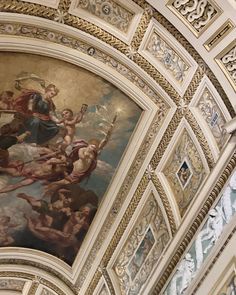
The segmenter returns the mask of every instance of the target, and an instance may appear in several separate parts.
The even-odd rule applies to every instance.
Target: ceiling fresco
[[[141,115],[141,109],[123,93],[111,84],[99,77],[87,71],[62,61],[36,55],[13,53],[0,53],[1,79],[1,120],[1,136],[0,140],[1,150],[1,185],[0,192],[2,233],[0,246],[19,246],[42,250],[57,256],[71,265],[88,230],[121,158],[130,137]]]
[[[236,155],[235,151],[236,109],[235,54],[236,20],[235,5],[232,0],[40,0],[0,0],[0,294],[39,295],[148,295],[230,294],[235,286],[236,209],[235,200]]]

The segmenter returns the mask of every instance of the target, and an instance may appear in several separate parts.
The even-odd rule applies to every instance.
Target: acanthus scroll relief
[[[182,18],[184,18],[187,23],[193,30],[195,34],[199,35],[209,24],[216,15],[219,14],[219,11],[213,3],[213,1],[205,0],[174,0],[176,1],[171,1],[172,3],[171,7],[175,9]]]
[[[77,8],[83,9],[89,13],[94,15],[98,17],[107,22],[118,29],[124,32],[127,32],[133,17],[133,14],[129,11],[114,1],[110,0],[79,0],[77,6]]]
[[[189,68],[188,64],[159,36],[155,31],[151,37],[147,49],[164,67],[168,70],[179,83],[183,83],[182,82]]]

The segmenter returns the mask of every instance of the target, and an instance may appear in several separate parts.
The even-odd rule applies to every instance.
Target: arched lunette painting
[[[82,243],[128,143],[142,112],[139,106],[113,85],[102,78],[86,70],[63,61],[41,56],[21,53],[2,53],[0,55],[0,221],[0,246],[4,247],[11,246],[24,247],[41,250],[56,256],[71,265]]]

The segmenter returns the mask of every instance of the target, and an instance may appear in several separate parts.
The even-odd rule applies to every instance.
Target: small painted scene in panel
[[[131,278],[133,281],[135,277],[142,265],[149,253],[155,242],[155,239],[152,232],[151,228],[149,228],[144,237],[142,241],[134,255],[131,261],[128,266],[128,269],[130,273]]]

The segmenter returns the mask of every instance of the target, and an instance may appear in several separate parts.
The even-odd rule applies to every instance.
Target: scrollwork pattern
[[[177,143],[163,170],[163,172],[168,181],[174,195],[180,211],[182,217],[191,201],[196,194],[206,175],[206,171],[204,167],[203,163],[196,147],[193,141],[186,130],[184,130]],[[182,187],[178,176],[178,172],[180,169],[182,161],[187,161],[189,164],[189,169],[193,172],[186,186]]]
[[[175,52],[171,46],[166,43],[155,31],[150,38],[149,44],[147,46],[147,51],[149,51],[157,60],[159,62],[164,66],[179,83],[182,83],[184,79],[189,68],[188,64]]]
[[[197,106],[200,111],[202,116],[205,120],[213,135],[218,145],[219,149],[223,148],[222,147],[226,142],[228,136],[226,131],[224,128],[226,121],[219,107],[216,103],[213,97],[207,88],[206,88],[202,94]]]
[[[145,206],[135,226],[119,256],[115,264],[114,268],[119,280],[122,294],[138,294],[153,268],[156,263],[159,259],[170,238],[164,218],[154,196],[151,196]],[[153,241],[155,236],[155,242]]]
[[[128,10],[117,3],[111,0],[79,0],[77,7],[86,11],[89,13],[94,15],[100,18],[106,22],[107,22],[118,29],[124,32],[127,32],[131,23],[133,16],[133,14]]]
[[[236,44],[234,47],[221,58],[221,60],[226,70],[233,81],[236,87]]]
[[[173,7],[179,12],[181,16],[185,18],[185,19],[193,28],[193,29],[199,33],[212,19],[218,12],[216,8],[212,5],[211,1],[205,0],[175,0],[173,3]]]

